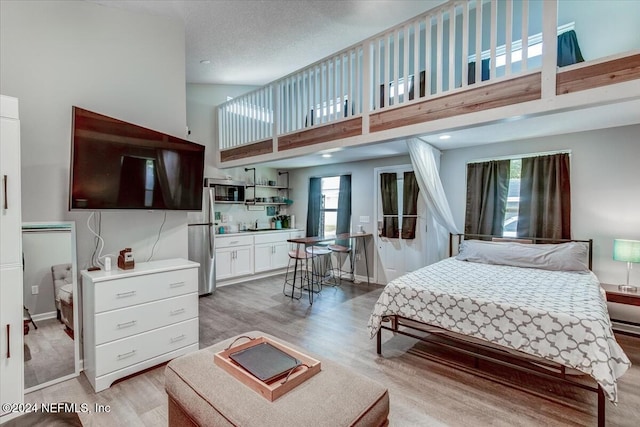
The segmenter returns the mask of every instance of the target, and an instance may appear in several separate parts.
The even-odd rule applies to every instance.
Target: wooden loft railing
[[[258,159],[270,160],[279,155],[289,156],[313,145],[352,138],[353,144],[374,141],[389,130],[402,130],[409,126],[474,112],[554,97],[567,87],[567,77],[590,75],[585,69],[559,77],[556,68],[557,24],[557,0],[536,1],[488,0],[454,0],[247,94],[218,106],[219,144],[219,165]],[[618,73],[626,78],[640,78],[637,66],[632,73]],[[602,85],[618,81],[614,79],[597,79]],[[603,73],[608,67],[600,65]]]

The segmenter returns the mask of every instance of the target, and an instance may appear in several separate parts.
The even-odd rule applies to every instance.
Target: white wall
[[[593,268],[601,282],[619,284],[626,280],[626,264],[612,260],[613,240],[617,238],[640,240],[640,181],[638,172],[640,157],[640,125],[630,126],[518,141],[444,151],[441,160],[441,176],[444,188],[449,199],[456,223],[461,230],[464,225],[466,186],[466,163],[471,160],[565,149],[571,149],[572,220],[572,233],[574,238],[594,238],[594,251]],[[631,282],[640,285],[640,264],[631,272]],[[640,323],[640,313],[636,313],[635,321]]]
[[[244,179],[244,170],[240,168],[229,169],[222,171],[215,167],[215,151],[218,141],[217,113],[215,107],[227,101],[227,97],[236,97],[256,89],[258,86],[232,85],[192,84],[187,84],[186,91],[186,101],[187,125],[192,132],[188,138],[206,146],[205,155],[205,177],[224,177],[228,175]]]
[[[374,174],[374,169],[379,167],[411,164],[411,159],[407,156],[390,157],[356,162],[340,163],[315,167],[295,169],[290,171],[291,186],[293,190],[290,195],[294,202],[290,209],[296,217],[296,227],[301,228],[306,228],[306,224],[309,182],[309,178],[351,174],[352,194],[352,203],[351,226],[352,231],[357,231],[360,224],[360,216],[368,216],[371,222],[367,224],[362,224],[366,232],[376,232],[377,228],[373,221],[375,216],[374,195],[376,191],[376,178]],[[367,251],[369,259],[369,270],[372,277],[375,272],[374,259],[377,255],[372,239],[368,239]],[[356,274],[364,276],[364,258],[356,264]]]
[[[187,114],[187,124],[191,132],[189,139],[205,145],[205,177],[222,178],[231,177],[232,179],[249,182],[253,175],[242,167],[220,169],[215,166],[215,148],[218,142],[218,134],[216,106],[226,102],[228,97],[236,97],[257,88],[256,86],[232,85],[187,84],[186,92]],[[246,206],[238,204],[217,204],[215,210],[228,217],[228,221],[218,224],[225,226],[238,225],[244,223],[253,225],[257,219],[262,223],[270,220],[264,207],[260,210],[249,210]],[[271,168],[256,165],[256,177],[279,181],[279,185],[285,185],[285,176],[278,177],[278,171]],[[276,193],[266,194],[267,189],[261,189],[263,197],[275,196]],[[253,197],[252,190],[248,190],[246,196]],[[286,209],[282,208],[281,213],[285,214]]]
[[[43,231],[23,231],[22,238],[24,265],[24,287],[23,298],[24,304],[29,310],[32,316],[40,314],[56,314],[54,286],[51,269],[52,265],[71,263],[72,252],[71,241],[71,230],[59,231],[41,230]],[[32,294],[32,286],[39,286],[37,295]]]
[[[23,221],[75,220],[77,224],[79,268],[86,268],[92,249],[93,240],[86,227],[88,212],[68,212],[68,198],[71,128],[71,109],[74,105],[183,138],[186,126],[185,85],[185,40],[183,23],[160,17],[144,15],[82,1],[1,1],[0,6],[0,85],[2,93],[20,98],[22,182]],[[132,247],[138,261],[143,261],[150,256],[164,213],[160,212],[106,212],[102,216],[102,233],[106,241],[105,252],[115,253],[125,247]],[[169,212],[154,258],[187,257],[186,212]]]
[[[587,1],[581,0],[558,0],[558,25],[563,25],[570,22],[575,22],[575,29],[582,54],[586,61],[592,60],[640,48],[640,31],[632,29],[638,27],[638,21],[640,17],[640,2],[627,0]]]

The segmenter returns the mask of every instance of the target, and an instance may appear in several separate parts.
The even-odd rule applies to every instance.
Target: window
[[[475,235],[561,239],[571,239],[571,219],[570,162],[570,154],[562,153],[533,155],[521,158],[472,162],[467,164],[467,198],[465,218],[465,234]]]
[[[147,159],[145,166],[145,199],[144,206],[149,207],[153,206],[153,201],[155,178],[154,165],[154,161]]]
[[[323,236],[334,235],[336,234],[337,221],[338,203],[340,186],[340,176],[335,176],[333,177],[329,177],[321,178],[321,195],[320,231]]]
[[[516,237],[517,233],[518,217],[518,213],[520,198],[520,179],[521,175],[522,159],[512,159],[510,162],[510,169],[507,202],[503,225],[503,237]]]
[[[351,220],[351,175],[341,175],[343,176],[321,177],[311,177],[309,183],[309,194],[307,216],[307,237],[324,236],[328,236],[350,232]]]
[[[527,59],[539,57],[542,55],[542,33],[538,33],[527,37]],[[512,42],[511,51],[511,63],[514,64],[521,61],[523,52],[522,45],[522,40],[516,40]],[[507,54],[506,45],[501,45],[496,47],[496,68],[504,67],[506,63],[506,58]],[[557,34],[560,35],[565,32],[570,31],[575,29],[575,22],[571,22],[557,28]],[[486,59],[490,58],[490,50],[485,50],[481,52],[481,59]],[[477,59],[475,54],[470,54],[468,57],[468,62],[473,62]]]
[[[382,218],[382,222],[379,226],[380,236],[388,238],[414,239],[418,216],[417,211],[418,185],[413,171],[398,172],[388,172],[380,173],[379,177],[380,189],[380,203],[378,207],[378,216]]]

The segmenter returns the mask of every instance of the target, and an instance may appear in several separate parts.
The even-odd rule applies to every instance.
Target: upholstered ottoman
[[[259,331],[242,334],[252,337],[269,337],[321,361],[321,371],[272,403],[256,392],[240,382],[214,363],[214,354],[227,348],[237,337],[232,338],[205,349],[179,357],[167,364],[165,386],[168,396],[169,426],[311,426],[315,427],[362,426],[386,426],[389,409],[388,390],[380,384],[330,360],[319,358],[298,347]]]

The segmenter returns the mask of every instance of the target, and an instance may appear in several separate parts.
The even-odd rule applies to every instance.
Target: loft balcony
[[[558,12],[563,0],[530,1],[494,0],[458,1],[449,2],[269,84],[218,106],[218,167],[225,168],[300,156],[324,150],[353,147],[391,140],[532,117],[640,99],[640,46],[637,39],[608,56],[580,62],[580,55],[568,59],[567,46],[575,50],[571,42],[580,39],[579,28],[585,28],[580,21],[558,24]],[[634,30],[621,28],[621,32]]]

